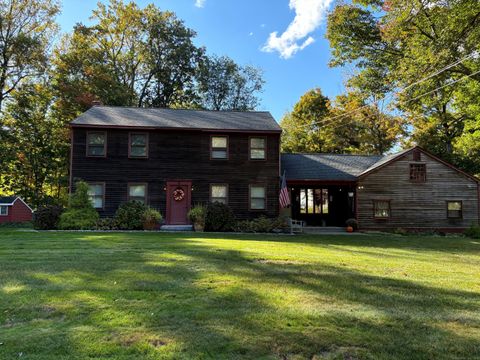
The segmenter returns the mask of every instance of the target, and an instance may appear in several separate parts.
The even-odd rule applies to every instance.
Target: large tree
[[[58,3],[53,0],[1,0],[0,5],[0,111],[1,113],[4,101],[22,82],[43,74],[48,64],[49,48],[53,37],[53,33],[56,29],[55,17],[59,11]]]
[[[332,66],[356,65],[359,71],[349,79],[348,85],[359,91],[374,94],[378,99],[386,95],[386,100],[394,103],[414,127],[413,140],[439,155],[446,156],[460,165],[465,159],[474,156],[478,159],[480,154],[466,153],[463,137],[469,138],[480,130],[477,110],[467,104],[475,103],[480,79],[480,59],[478,55],[480,39],[480,2],[473,0],[354,0],[351,4],[339,3],[328,17],[327,37],[332,48]],[[480,173],[480,159],[476,171]]]

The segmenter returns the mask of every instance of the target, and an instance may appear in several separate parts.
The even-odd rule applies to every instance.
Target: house
[[[238,219],[248,219],[260,216],[275,217],[280,213],[278,197],[280,173],[285,172],[292,205],[280,212],[311,226],[344,226],[347,219],[356,218],[361,229],[393,229],[397,228],[460,230],[480,221],[479,180],[418,147],[385,156],[344,155],[336,154],[280,154],[280,128],[269,112],[252,112],[157,109],[94,106],[71,123],[71,185],[79,178],[90,184],[90,197],[101,216],[113,216],[119,205],[130,199],[141,201],[161,211],[169,225],[188,225],[187,213],[192,204],[218,201],[229,205]]]
[[[278,217],[279,167],[281,129],[269,112],[208,111],[94,106],[71,123],[71,184],[80,178],[90,184],[90,195],[101,216],[113,216],[119,205],[130,199],[139,200],[161,211],[168,225],[188,225],[187,212],[193,204],[214,201],[227,203],[239,219],[249,219],[260,215]]]
[[[0,197],[0,223],[14,223],[27,222],[32,221],[33,211],[28,204],[25,203],[20,197],[16,196],[8,196],[6,197]]]
[[[319,226],[343,226],[348,218],[356,218],[361,229],[382,230],[401,228],[412,230],[430,230],[455,231],[463,229],[480,222],[480,193],[479,180],[420,148],[416,147],[386,156],[375,156],[324,154],[282,154],[282,168],[286,173],[289,190],[291,194],[292,206],[287,213],[292,218],[305,221],[308,225]]]

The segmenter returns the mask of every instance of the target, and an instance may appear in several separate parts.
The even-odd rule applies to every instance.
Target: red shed
[[[19,222],[25,222],[32,221],[33,215],[33,211],[20,197],[16,196],[11,196],[7,197],[0,197],[0,223]]]

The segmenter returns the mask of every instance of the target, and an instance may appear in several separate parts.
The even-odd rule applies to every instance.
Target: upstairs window
[[[148,133],[129,133],[129,157],[134,158],[148,158]]]
[[[87,132],[87,156],[94,157],[106,157],[106,132]]]
[[[212,184],[210,187],[210,200],[212,203],[217,202],[224,203],[222,204],[227,204],[228,202],[228,186],[225,184]]]
[[[447,218],[452,219],[461,219],[463,215],[462,214],[462,202],[460,201],[447,201]]]
[[[3,205],[1,206],[0,207],[0,216],[7,216],[8,214],[8,206]]]
[[[140,202],[144,204],[146,203],[147,189],[147,185],[145,184],[129,184],[128,187],[128,199]]]
[[[99,209],[103,209],[104,207],[104,184],[102,183],[91,183],[89,184],[88,195],[94,208]]]
[[[250,140],[250,159],[253,160],[265,160],[266,158],[266,138],[264,137],[251,137]]]
[[[386,219],[390,218],[391,215],[390,202],[389,200],[374,200],[374,217],[378,219]]]
[[[426,164],[410,164],[410,181],[419,183],[426,182]]]
[[[211,159],[228,159],[228,137],[226,136],[212,136],[211,139]]]
[[[253,210],[265,210],[266,208],[266,190],[265,186],[255,185],[251,185],[250,188],[250,209]]]

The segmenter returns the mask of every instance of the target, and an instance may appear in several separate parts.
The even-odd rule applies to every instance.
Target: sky
[[[251,65],[259,67],[263,70],[266,83],[263,91],[260,95],[261,103],[257,110],[270,111],[276,120],[280,121],[283,115],[290,110],[303,94],[308,90],[319,87],[323,93],[332,98],[344,91],[344,70],[329,67],[330,53],[328,42],[325,38],[327,12],[332,6],[333,0],[153,0],[135,0],[141,8],[152,2],[162,10],[174,11],[186,25],[197,32],[196,45],[206,47],[209,54],[226,55],[242,65]],[[96,8],[97,0],[62,0],[62,12],[58,19],[62,32],[70,32],[76,23],[88,23],[92,10]]]

